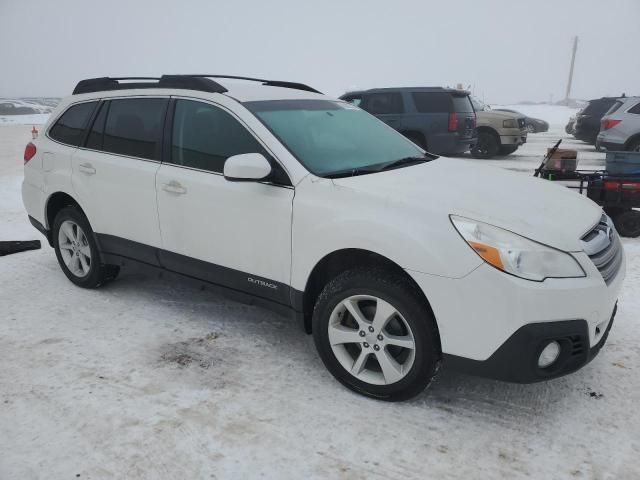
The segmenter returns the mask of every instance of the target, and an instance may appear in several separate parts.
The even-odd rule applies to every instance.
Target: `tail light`
[[[601,120],[601,128],[603,131],[611,128],[617,125],[621,122],[621,120],[609,119],[606,118]]]
[[[457,113],[455,112],[451,112],[450,114],[449,112],[448,129],[450,131],[457,131],[458,127],[458,122]]]
[[[477,115],[475,112],[473,118],[473,123],[472,125],[474,129],[477,127]]]
[[[615,190],[636,191],[640,191],[640,182],[611,181],[604,181],[604,190]]]
[[[26,145],[24,155],[24,164],[25,164],[34,157],[37,151],[35,144],[34,144],[30,142]]]

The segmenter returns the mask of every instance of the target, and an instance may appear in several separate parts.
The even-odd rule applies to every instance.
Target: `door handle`
[[[86,163],[87,164],[80,164],[78,167],[79,171],[88,175],[92,175],[96,173],[96,169],[90,164]]]
[[[168,183],[162,184],[162,190],[163,190],[167,192],[179,195],[186,194],[188,190],[184,187],[178,182],[174,180]]]

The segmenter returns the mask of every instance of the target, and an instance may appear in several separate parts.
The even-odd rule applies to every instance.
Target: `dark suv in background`
[[[605,114],[613,105],[616,101],[618,97],[603,97],[598,99],[590,100],[587,106],[579,112],[576,116],[573,135],[577,139],[588,143],[595,144],[601,125],[601,120]]]
[[[380,119],[429,152],[437,154],[461,154],[469,150],[476,142],[476,116],[467,91],[437,87],[423,87],[421,88],[385,88],[351,92],[345,94],[339,98],[356,105]]]

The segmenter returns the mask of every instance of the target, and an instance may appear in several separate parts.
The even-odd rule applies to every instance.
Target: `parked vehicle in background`
[[[471,150],[472,155],[476,158],[487,159],[492,158],[497,155],[507,155],[516,151],[519,146],[526,142],[527,138],[527,130],[524,116],[520,114],[516,114],[504,111],[499,111],[493,110],[475,97],[470,97],[477,117],[477,130],[478,140],[475,146]]]
[[[601,127],[600,132],[597,137],[596,146],[598,148],[602,147],[608,150],[620,151],[625,150],[640,152],[640,97],[626,97],[617,100],[601,120]]]
[[[85,288],[100,287],[133,262],[196,279],[293,316],[312,334],[320,357],[335,378],[352,390],[382,400],[401,400],[416,395],[430,383],[442,362],[454,368],[506,381],[536,382],[571,373],[591,361],[607,340],[625,273],[624,249],[603,210],[590,200],[545,181],[466,161],[430,155],[365,111],[298,83],[253,79],[240,85],[224,77],[170,75],[155,79],[98,78],[81,81],[53,113],[39,136],[25,147],[22,198],[31,222],[53,246],[62,272],[73,284]]]
[[[534,133],[547,132],[549,128],[549,124],[544,120],[526,116],[520,112],[510,109],[496,108],[492,111],[501,111],[513,113],[519,116],[525,118],[525,125],[528,133]]]
[[[565,132],[568,134],[573,135],[575,132],[575,123],[576,117],[572,116],[569,120],[565,127]]]
[[[475,128],[476,116],[467,91],[437,87],[423,87],[421,88],[387,88],[353,92],[349,92],[339,98],[354,104],[374,115],[404,135],[422,148],[435,154],[456,155],[468,151],[476,142]]]
[[[600,128],[600,122],[605,113],[611,108],[617,99],[617,97],[603,97],[599,99],[590,100],[587,106],[579,112],[576,116],[573,135],[577,139],[588,143],[595,144]]]

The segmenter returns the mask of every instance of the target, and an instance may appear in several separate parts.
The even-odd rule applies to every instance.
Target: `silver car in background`
[[[597,137],[596,145],[597,149],[601,147],[611,151],[640,151],[640,97],[625,97],[617,99],[602,119],[600,131]]]

